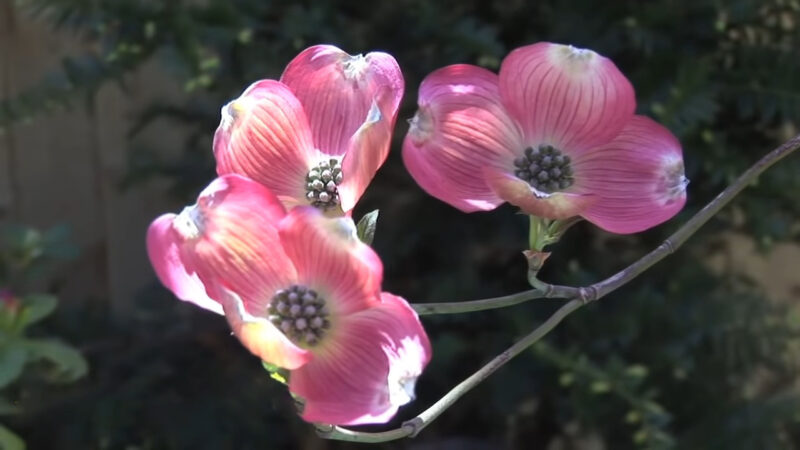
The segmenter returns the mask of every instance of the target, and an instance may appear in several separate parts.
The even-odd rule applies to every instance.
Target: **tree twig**
[[[507,296],[467,302],[419,304],[413,305],[419,314],[446,314],[475,311],[512,305],[536,298],[564,297],[572,299],[531,332],[456,386],[430,407],[414,418],[405,422],[398,428],[378,433],[360,432],[336,426],[317,425],[318,436],[328,439],[369,443],[383,442],[415,436],[466,393],[476,386],[514,357],[546,335],[567,316],[588,302],[597,300],[622,286],[677,249],[704,224],[727,204],[765,170],[800,147],[800,134],[783,144],[762,158],[741,175],[728,187],[655,249],[616,274],[592,285],[578,288],[541,283],[534,289]]]
[[[544,322],[528,335],[518,341],[456,386],[434,404],[413,419],[405,422],[397,429],[377,433],[359,432],[335,426],[317,426],[317,432],[320,437],[331,439],[370,443],[382,442],[415,436],[461,397],[475,387],[510,360],[546,335],[568,315],[585,304],[582,300],[574,299],[562,306]]]
[[[601,281],[585,287],[574,287],[555,285],[538,281],[536,288],[509,295],[472,301],[433,303],[417,303],[411,305],[419,315],[450,314],[486,310],[511,306],[531,300],[545,298],[581,298],[587,301],[597,300],[625,284],[668,255],[676,250],[703,225],[762,173],[783,158],[800,148],[800,134],[778,147],[762,158],[736,179],[733,183],[697,213],[658,247],[621,271]]]

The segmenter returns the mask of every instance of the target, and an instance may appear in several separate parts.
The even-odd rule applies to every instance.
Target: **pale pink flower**
[[[562,219],[578,215],[611,232],[632,233],[652,227],[670,218],[682,208],[686,200],[684,168],[680,143],[666,128],[645,117],[634,115],[635,97],[631,84],[610,60],[590,50],[549,43],[538,43],[513,50],[504,60],[498,75],[479,67],[468,65],[455,65],[442,68],[427,76],[419,90],[419,107],[404,142],[403,159],[409,171],[422,188],[432,195],[465,212],[494,209],[505,201],[517,206],[526,213],[550,219]]]
[[[303,418],[308,421],[335,424],[383,423],[389,420],[400,406],[412,400],[414,384],[431,357],[430,344],[416,314],[404,299],[381,291],[382,263],[373,250],[357,239],[351,218],[328,218],[311,206],[293,208],[288,214],[276,196],[260,184],[239,175],[226,175],[215,180],[201,193],[196,204],[179,213],[161,216],[150,225],[147,237],[148,255],[161,281],[181,299],[225,315],[236,336],[252,353],[269,363],[290,370],[289,390],[304,400]]]
[[[318,45],[306,49],[289,63],[279,81],[261,80],[248,87],[241,96],[222,107],[222,118],[213,140],[218,175],[233,173],[244,175],[259,182],[274,192],[287,208],[310,204],[325,210],[330,216],[350,212],[388,155],[392,131],[404,87],[402,74],[393,56],[379,52],[352,56],[331,45]]]

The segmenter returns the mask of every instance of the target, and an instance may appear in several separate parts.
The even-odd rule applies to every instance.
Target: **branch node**
[[[314,426],[316,432],[318,436],[322,438],[326,438],[332,434],[335,429],[334,425],[315,423]]]
[[[583,287],[579,288],[578,293],[578,299],[585,305],[593,301],[597,300],[598,296],[598,291],[596,287],[592,285],[593,286]]]
[[[666,239],[661,245],[661,247],[664,247],[669,254],[675,253],[676,249],[676,248],[672,242],[671,239]]]
[[[416,437],[419,432],[421,431],[424,426],[424,421],[419,417],[415,417],[402,423],[401,428],[409,430],[408,437],[412,438]]]

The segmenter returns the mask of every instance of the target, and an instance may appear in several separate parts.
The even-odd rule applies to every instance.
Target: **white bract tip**
[[[184,208],[178,216],[176,216],[173,222],[173,227],[178,234],[185,239],[195,239],[200,237],[203,231],[204,219],[202,213],[197,205],[192,205]]]
[[[359,55],[351,56],[343,61],[343,70],[345,79],[357,81],[361,79],[368,66],[368,63],[366,59],[362,54],[357,54]]]

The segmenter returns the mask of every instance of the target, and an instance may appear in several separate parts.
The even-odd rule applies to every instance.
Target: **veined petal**
[[[181,244],[181,259],[189,270],[197,273],[212,298],[219,299],[223,296],[221,288],[234,292],[240,296],[248,312],[256,316],[266,316],[265,311],[274,292],[292,283],[296,275],[294,267],[289,259],[281,249],[278,233],[278,225],[285,215],[285,210],[277,198],[266,188],[253,180],[237,175],[227,175],[214,180],[200,195],[196,205],[188,207],[175,219],[173,227],[183,240]]]
[[[632,85],[610,60],[590,50],[552,43],[538,43],[518,48],[510,53],[503,61],[499,75],[500,91],[503,101],[509,112],[522,126],[528,143],[532,145],[549,144],[569,153],[574,154],[605,144],[615,137],[635,112],[635,95]]]
[[[355,226],[349,217],[337,218],[327,218],[318,210],[312,207],[295,207],[280,224],[280,240],[286,253],[294,264],[297,270],[298,283],[316,290],[324,298],[333,318],[377,305],[380,301],[380,286],[382,279],[382,264],[379,258],[371,248],[359,240],[355,233]]]
[[[527,214],[550,219],[565,219],[579,214],[596,199],[593,195],[568,192],[557,192],[550,194],[539,191],[532,187],[526,182],[509,173],[497,169],[487,168],[483,172],[487,182],[500,198],[518,207]]]
[[[342,183],[338,188],[342,211],[347,212],[353,208],[388,155],[392,129],[390,121],[382,116],[377,104],[374,103],[362,125],[353,135],[349,145],[349,149],[345,154],[342,161]]]
[[[222,110],[222,119],[214,138],[214,152],[217,162],[217,174],[222,175],[232,173],[244,175],[266,186],[288,206],[308,203],[305,199],[305,178],[312,164],[319,160],[319,153],[314,147],[307,118],[301,104],[288,87],[275,80],[261,80],[252,85],[238,98],[225,105]]]
[[[465,212],[493,209],[503,202],[488,186],[481,175],[481,170],[485,167],[500,168],[512,164],[516,153],[523,150],[522,135],[517,125],[508,115],[501,103],[497,75],[479,67],[468,65],[453,65],[438,70],[427,76],[420,87],[418,111],[413,119],[403,145],[403,159],[407,169],[422,188],[431,195]]]
[[[588,206],[581,215],[605,230],[617,233],[632,233],[642,231],[666,221],[682,209],[686,200],[686,187],[689,181],[685,178],[681,146],[678,140],[664,127],[644,116],[635,116],[612,142],[587,152],[574,160],[576,189],[594,194],[597,198],[596,202]]]
[[[179,299],[193,303],[202,308],[221,314],[223,313],[222,306],[216,301],[208,297],[203,283],[195,272],[188,272],[180,256],[180,245],[182,240],[174,231],[172,227],[174,221],[177,216],[173,214],[165,214],[156,219],[148,228],[146,240],[149,259],[160,281]]]
[[[263,361],[286,369],[293,370],[298,368],[312,360],[313,356],[311,351],[298,347],[288,339],[286,335],[279,330],[271,323],[262,317],[254,317],[247,312],[240,297],[233,292],[223,289],[220,294],[221,303],[223,304],[225,316],[229,323],[235,335],[250,352],[257,356]]]
[[[388,422],[396,413],[398,408],[414,399],[414,384],[431,358],[431,350],[429,341],[416,314],[402,298],[383,292],[383,301],[380,305],[343,318],[321,349],[315,351],[315,359],[292,373],[289,386],[291,392],[305,400],[302,418],[310,422],[344,425]]]
[[[393,56],[380,52],[373,52],[363,55],[352,56],[332,45],[318,45],[307,48],[291,61],[281,77],[281,81],[291,89],[302,104],[308,116],[313,136],[313,141],[322,152],[332,155],[342,155],[350,148],[351,137],[361,126],[375,101],[389,124],[389,130],[393,127],[404,88],[404,81],[399,67]],[[389,146],[387,137],[384,145]]]

